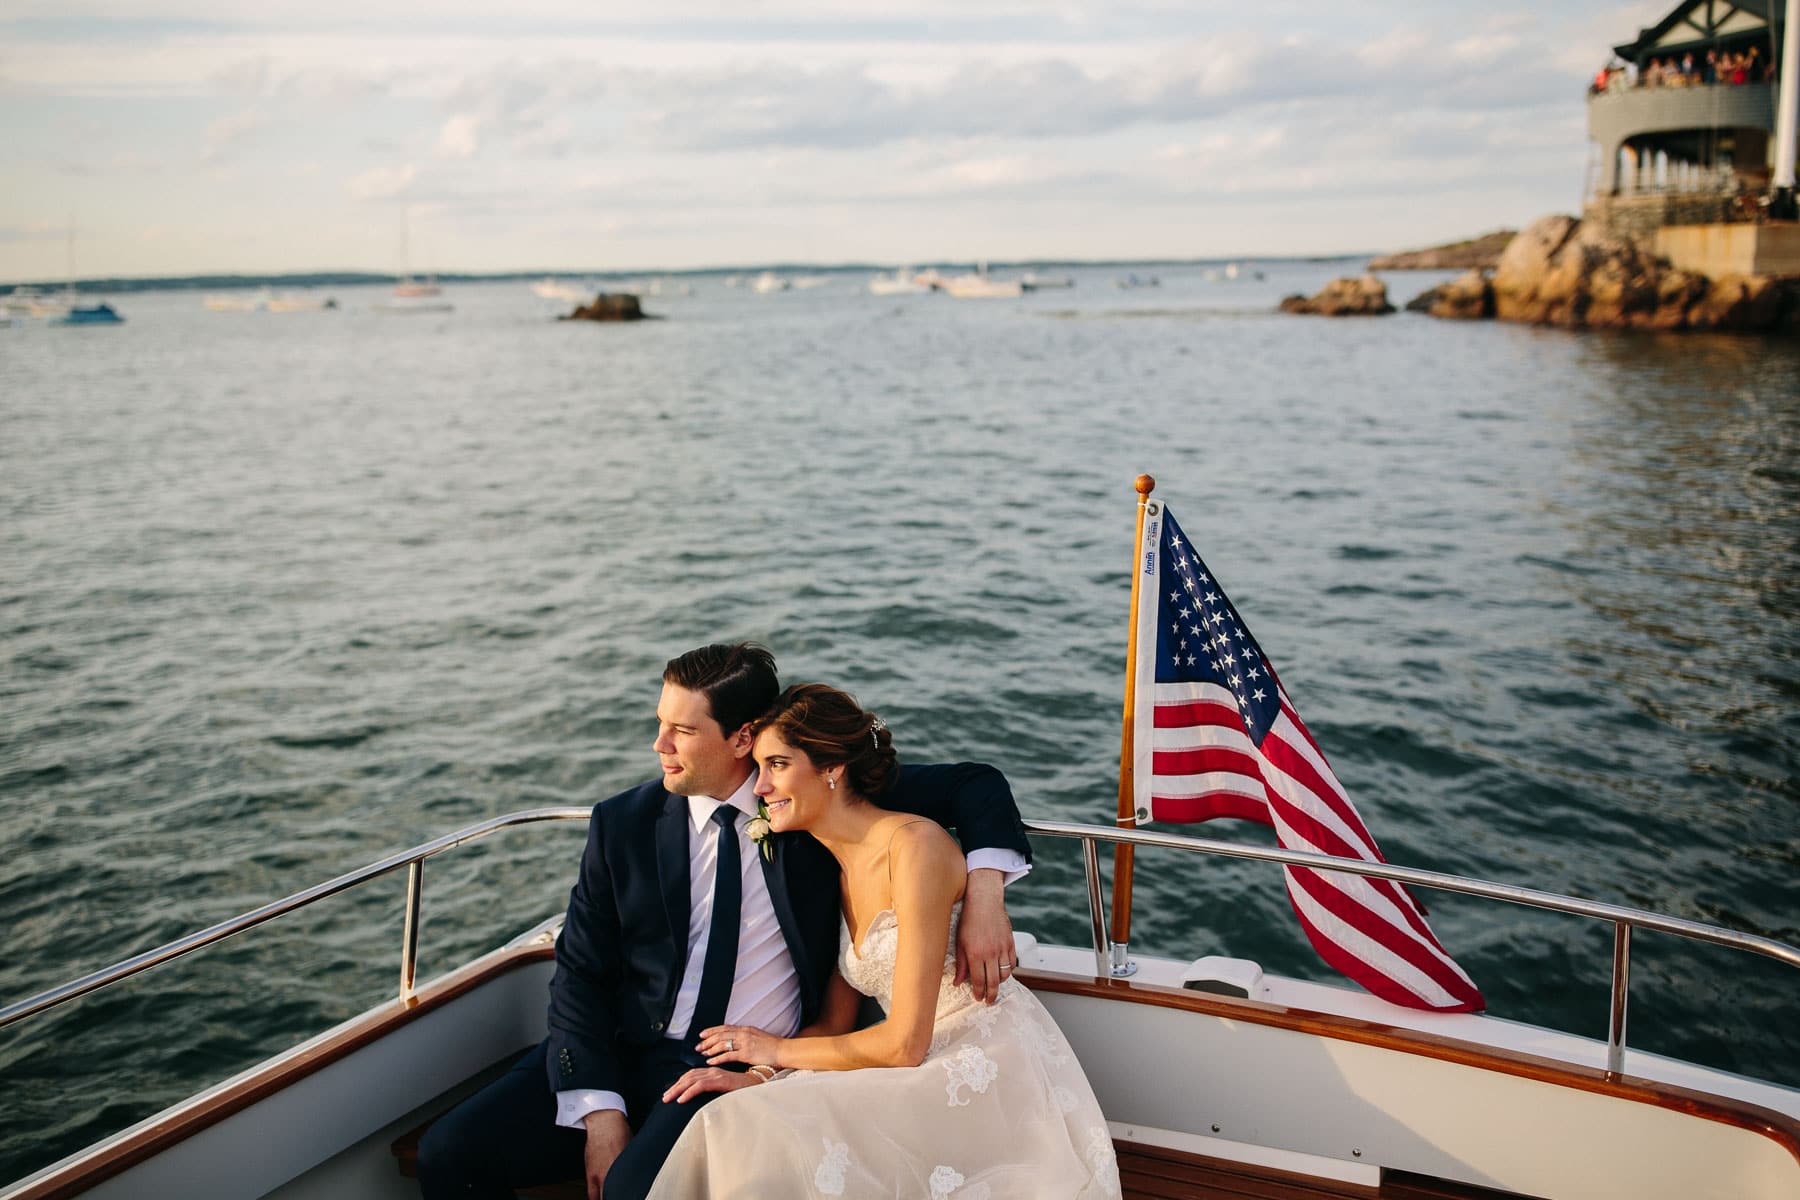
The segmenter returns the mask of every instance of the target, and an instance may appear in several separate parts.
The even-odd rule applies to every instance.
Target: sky
[[[1592,153],[1585,135],[1584,85],[1610,52],[1674,3],[1428,0],[1063,0],[637,0],[0,0],[0,282],[85,277],[305,271],[630,271],[766,264],[1209,258],[1360,253],[1432,245],[1579,209]]]

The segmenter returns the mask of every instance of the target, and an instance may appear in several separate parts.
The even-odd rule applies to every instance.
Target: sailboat
[[[75,269],[75,227],[72,219],[68,229],[68,280],[65,290],[67,301],[65,309],[58,315],[51,315],[48,324],[63,326],[121,325],[125,320],[110,304],[103,302],[90,305],[81,305],[76,302]]]
[[[409,252],[409,223],[403,216],[401,254],[401,273],[388,299],[376,304],[380,311],[396,313],[439,313],[453,311],[454,305],[442,296],[442,290],[433,277],[418,278],[411,274],[408,266]]]

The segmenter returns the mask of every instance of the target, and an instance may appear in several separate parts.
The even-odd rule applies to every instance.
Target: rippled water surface
[[[648,776],[656,684],[664,659],[701,641],[754,636],[774,647],[788,677],[844,684],[887,718],[906,757],[988,759],[1009,773],[1027,816],[1105,822],[1113,807],[1136,473],[1147,470],[1249,622],[1391,861],[1616,901],[1800,942],[1799,722],[1800,350],[1765,339],[1587,335],[1403,317],[1338,322],[1271,315],[1280,293],[1315,289],[1345,264],[1288,264],[1236,285],[1172,266],[1157,290],[1118,291],[1094,268],[1071,290],[994,303],[867,296],[858,277],[766,298],[703,278],[692,296],[646,301],[669,319],[627,327],[556,324],[518,284],[451,288],[452,314],[383,317],[374,291],[340,292],[341,311],[288,315],[207,313],[191,293],[128,296],[120,329],[0,328],[0,1001],[11,1001],[463,824],[527,806],[589,803]],[[380,1001],[397,980],[399,880],[362,889],[0,1034],[0,1181],[23,1173]],[[1729,952],[1637,938],[1632,1044],[1800,1084],[1796,973]],[[1611,929],[1444,895],[1430,897],[1434,927],[1502,1015],[1604,1037]],[[1153,953],[1254,956],[1270,971],[1325,979],[1271,868],[1140,855],[1134,944]],[[581,845],[578,825],[525,829],[433,862],[428,874],[422,970],[427,977],[561,909]],[[1082,944],[1087,916],[1076,853],[1052,843],[1011,900],[1020,927]],[[1222,821],[1197,833],[1266,840],[1266,832]],[[1401,300],[1438,277],[1391,277]]]

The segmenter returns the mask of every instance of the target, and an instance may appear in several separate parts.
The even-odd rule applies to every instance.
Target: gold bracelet
[[[763,1082],[769,1082],[773,1080],[777,1072],[777,1068],[772,1065],[758,1064],[747,1067],[747,1073],[754,1075]]]

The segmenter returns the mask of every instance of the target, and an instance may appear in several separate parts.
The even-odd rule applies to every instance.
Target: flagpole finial
[[[1141,495],[1148,496],[1154,489],[1156,482],[1153,476],[1146,474],[1141,474],[1136,477],[1135,484],[1136,491]]]

